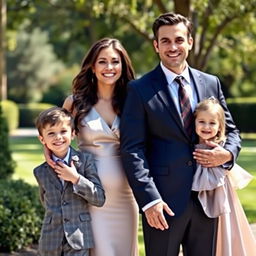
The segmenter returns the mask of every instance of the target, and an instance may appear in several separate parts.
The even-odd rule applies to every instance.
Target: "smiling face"
[[[50,151],[56,156],[60,158],[64,158],[66,156],[69,147],[73,138],[73,133],[71,127],[70,121],[68,118],[67,120],[63,120],[53,125],[47,124],[43,129],[42,127],[41,135],[39,135],[39,139],[41,143],[47,146]]]
[[[153,41],[155,49],[159,56],[164,66],[172,71],[177,74],[181,74],[186,66],[186,60],[188,56],[189,51],[191,50],[193,45],[193,41],[192,37],[188,37],[188,30],[186,26],[182,22],[175,25],[165,25],[160,27],[158,31],[158,39]]]
[[[220,124],[219,117],[216,111],[212,111],[209,110],[205,111],[198,111],[195,121],[196,134],[197,133],[199,137],[199,143],[204,143],[206,139],[207,140],[214,140],[216,136],[220,130]]]
[[[93,70],[98,81],[98,85],[100,86],[104,86],[115,85],[116,81],[120,78],[122,71],[122,65],[121,58],[118,52],[111,46],[101,50],[98,56],[94,65]]]

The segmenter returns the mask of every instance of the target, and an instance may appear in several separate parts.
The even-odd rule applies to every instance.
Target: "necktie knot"
[[[176,75],[175,80],[180,81],[182,81],[183,77],[184,76],[177,76]]]
[[[183,80],[183,76],[176,76],[176,78],[174,79],[178,84],[180,86],[184,87]]]
[[[59,158],[55,161],[58,162],[58,161],[64,163],[65,165],[69,165],[68,164],[65,160]]]

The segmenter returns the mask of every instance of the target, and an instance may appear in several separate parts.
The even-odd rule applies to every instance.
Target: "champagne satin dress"
[[[106,197],[106,201],[103,207],[97,207],[91,206],[90,209],[95,246],[90,255],[95,256],[138,256],[137,243],[138,215],[138,208],[122,166],[119,151],[119,126],[120,120],[117,115],[110,128],[94,107],[83,120],[83,126],[78,137],[78,144],[80,149],[90,151],[94,156],[100,179],[104,188]]]

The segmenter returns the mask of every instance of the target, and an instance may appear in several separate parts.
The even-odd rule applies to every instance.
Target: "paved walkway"
[[[14,137],[24,137],[22,136],[29,137],[34,137],[38,136],[38,132],[37,129],[33,128],[20,128],[18,129],[17,129],[11,132],[10,135]]]

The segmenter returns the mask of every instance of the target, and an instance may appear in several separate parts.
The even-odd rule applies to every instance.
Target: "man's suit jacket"
[[[78,250],[82,249],[91,248],[94,246],[91,224],[91,218],[88,209],[88,203],[99,207],[103,205],[105,201],[105,194],[98,176],[96,168],[92,156],[88,153],[75,151],[72,147],[69,162],[73,161],[80,176],[78,184],[74,185],[70,182],[65,181],[63,185],[53,169],[45,162],[34,169],[34,174],[39,185],[41,200],[45,209],[45,213],[39,243],[39,251],[49,251],[54,250],[60,246],[64,238],[64,236],[71,247]]]
[[[193,177],[196,167],[196,163],[193,159],[192,151],[194,151],[195,135],[189,137],[183,127],[181,119],[173,100],[168,90],[166,78],[159,64],[155,69],[137,80],[131,81],[128,86],[128,93],[121,120],[121,153],[124,166],[128,179],[140,208],[154,200],[162,198],[174,212],[176,217],[182,214],[186,207],[190,196]],[[189,68],[190,76],[194,83],[199,101],[212,96],[218,99],[225,111],[226,122],[227,140],[225,148],[231,152],[233,156],[233,162],[229,163],[231,168],[240,150],[240,137],[237,129],[227,108],[219,80],[216,76],[210,75],[191,68]]]

